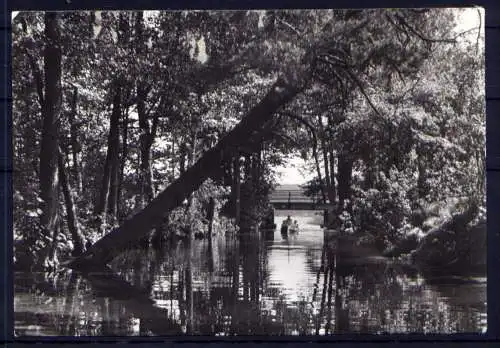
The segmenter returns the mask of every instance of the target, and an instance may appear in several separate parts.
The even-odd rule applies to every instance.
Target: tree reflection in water
[[[56,275],[18,273],[15,278],[15,327],[18,335],[48,334],[55,335],[175,335],[179,334],[206,335],[305,335],[361,332],[366,333],[395,333],[424,332],[428,333],[479,332],[485,329],[486,288],[484,283],[470,283],[458,285],[428,284],[416,274],[376,258],[350,258],[340,253],[335,240],[308,244],[300,237],[294,241],[266,241],[253,232],[247,231],[236,237],[214,237],[211,249],[206,241],[179,242],[159,250],[132,250],[114,260],[110,268],[83,275],[74,272],[60,273]],[[297,284],[280,280],[295,275]]]

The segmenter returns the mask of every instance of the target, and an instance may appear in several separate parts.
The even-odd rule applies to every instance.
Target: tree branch
[[[479,29],[476,41],[476,53],[478,52],[480,36],[481,32],[482,20],[481,13],[479,8],[477,8],[478,15],[479,19],[479,24],[477,28]]]
[[[318,161],[318,156],[317,151],[318,143],[317,139],[316,130],[314,126],[305,119],[301,117],[290,112],[285,111],[280,113],[285,116],[296,120],[306,126],[309,130],[313,139],[313,146],[312,150],[313,152],[313,156],[315,160],[317,173],[323,199],[326,204],[326,199],[325,186],[322,177]]]
[[[366,92],[364,88],[362,83],[356,75],[350,71],[346,69],[346,71],[359,88],[362,94],[365,98],[372,109],[375,113],[384,123],[388,123],[388,122],[378,110],[375,106]]]
[[[163,94],[160,98],[159,104],[154,116],[153,119],[151,127],[150,135],[151,139],[149,140],[153,141],[153,140],[156,136],[158,126],[160,117],[160,114],[163,108],[165,102],[165,98]]]
[[[297,121],[306,126],[309,130],[311,134],[313,142],[314,149],[318,148],[317,147],[317,139],[316,130],[313,125],[303,118],[290,112],[286,111],[282,111],[279,113],[289,118],[291,118]]]
[[[287,140],[295,145],[298,145],[297,141],[292,138],[286,134],[281,132],[275,131],[271,131],[270,134],[271,135]]]
[[[414,28],[410,25],[407,22],[403,17],[398,14],[395,14],[395,16],[398,20],[400,24],[406,28],[412,33],[422,40],[427,42],[434,43],[440,42],[443,43],[456,43],[456,39],[438,39],[428,38]]]
[[[277,16],[275,16],[275,20],[276,19],[290,29],[298,36],[302,38],[302,33],[301,33],[294,27],[290,24],[284,20],[280,18]]]

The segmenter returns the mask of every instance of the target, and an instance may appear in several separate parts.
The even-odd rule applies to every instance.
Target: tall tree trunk
[[[126,215],[123,208],[122,199],[122,193],[124,174],[124,170],[126,165],[128,154],[128,128],[129,118],[128,113],[129,111],[127,107],[123,112],[122,117],[122,145],[120,161],[120,168],[117,193],[118,193],[117,201],[118,205],[117,207],[118,211],[118,216],[120,220]]]
[[[342,210],[345,201],[351,198],[351,183],[352,177],[353,161],[344,154],[340,154],[338,158],[338,171],[337,175],[338,185],[338,192],[339,206]]]
[[[124,87],[126,80],[123,76],[117,76],[113,82],[113,107],[110,122],[110,131],[108,137],[108,148],[105,168],[105,172],[101,194],[101,204],[100,202],[101,213],[104,218],[108,212],[112,220],[111,223],[113,224],[117,222],[118,203],[119,173],[120,166],[119,153],[120,136],[119,135],[119,125],[122,112],[122,101],[126,96],[126,92]],[[121,12],[119,18],[119,23],[118,40],[119,44],[126,44],[130,35],[129,20],[129,14]],[[103,190],[107,185],[107,191]]]
[[[254,154],[251,154],[249,157],[251,161],[251,170],[250,177],[252,182],[252,186],[255,188],[258,184],[259,174],[259,154],[258,152]]]
[[[99,201],[95,211],[97,216],[101,215],[101,225],[104,225],[106,212],[110,211],[116,215],[116,197],[117,177],[116,173],[118,168],[117,164],[118,160],[119,132],[118,126],[119,126],[121,95],[121,88],[119,82],[116,80],[113,88],[114,97],[113,98],[113,108],[110,123],[110,130],[108,136],[108,147],[107,152]]]
[[[82,262],[105,263],[112,259],[117,253],[135,241],[146,235],[150,230],[162,220],[163,216],[177,207],[209,177],[218,175],[220,170],[219,164],[224,156],[224,152],[234,157],[238,154],[240,146],[245,146],[254,130],[262,130],[263,125],[269,120],[278,109],[294,98],[301,89],[289,84],[283,80],[279,79],[263,99],[255,106],[249,112],[236,127],[221,139],[216,146],[204,153],[200,159],[162,192],[145,208],[130,219],[125,221],[122,225],[99,240],[79,258],[71,262],[75,266]]]
[[[194,291],[193,286],[192,263],[192,245],[193,244],[189,243],[187,266],[185,271],[186,285],[186,295],[187,315],[187,319],[186,334],[192,334],[193,330],[194,318]]]
[[[190,212],[190,219],[189,238],[192,239],[194,234],[193,228],[194,222],[193,218],[195,200],[196,199],[192,193],[188,195],[188,203],[185,210],[186,213]],[[197,133],[195,130],[195,132],[191,134],[192,147],[190,152],[188,152],[188,168],[191,167],[194,162],[196,151],[196,143]]]
[[[263,148],[264,144],[262,142],[259,147],[258,152],[256,155],[257,168],[256,173],[256,180],[259,184],[262,180],[262,178],[264,166],[264,152]]]
[[[246,153],[243,157],[244,161],[244,172],[243,170],[244,176],[244,181],[250,181],[251,179],[251,156],[247,154]]]
[[[116,91],[111,122],[110,127],[110,136],[112,133],[110,160],[110,179],[108,207],[108,210],[115,223],[117,219],[118,201],[119,173],[120,168],[119,149],[120,142],[119,135],[119,125],[122,112],[121,109],[121,94],[122,88],[118,86]]]
[[[322,150],[323,162],[325,174],[325,179],[327,190],[327,192],[328,196],[330,196],[331,186],[331,178],[329,169],[330,169],[328,154],[326,147],[325,141],[323,140],[321,141],[322,145]],[[329,201],[331,197],[329,197]],[[332,203],[334,202],[329,202]]]
[[[213,225],[215,213],[215,199],[212,197],[210,197],[208,209],[207,219],[208,221],[208,237],[207,235],[208,241],[209,255],[213,255],[213,246],[212,239],[213,229]],[[213,257],[209,262],[209,267],[213,267]]]
[[[476,163],[478,170],[477,181],[475,189],[475,194],[480,196],[478,197],[485,197],[485,181],[486,177],[485,172],[485,161],[484,152],[483,148],[481,148],[475,152],[476,162]]]
[[[64,157],[61,151],[58,151],[58,159],[59,177],[61,185],[63,192],[67,216],[68,229],[71,235],[74,246],[73,252],[73,256],[77,256],[83,253],[84,249],[84,238],[80,231],[77,219],[77,216],[73,199],[71,192],[72,191],[66,174]]]
[[[109,201],[108,206],[109,206],[108,210],[111,216],[116,223],[118,220],[118,213],[120,192],[122,180],[122,164],[126,159],[121,160],[120,155],[120,137],[119,133],[120,131],[119,127],[120,121],[122,115],[121,108],[121,102],[119,101],[118,107],[116,114],[113,120],[114,136],[113,140],[114,142],[113,147],[111,167]]]
[[[140,77],[137,82],[137,111],[139,120],[140,134],[140,180],[140,185],[142,208],[154,198],[152,179],[151,158],[151,148],[153,140],[146,110],[146,101],[148,92],[144,82]],[[144,34],[143,15],[142,10],[136,13],[135,29],[136,51],[137,57],[144,57],[146,49]]]
[[[240,161],[239,155],[234,159],[233,166],[233,173],[234,177],[233,186],[233,202],[235,221],[236,225],[240,224],[241,202],[241,184]]]
[[[325,172],[325,176],[327,196],[330,204],[334,204],[335,202],[335,183],[332,179],[334,173],[331,172],[332,167],[333,165],[330,161],[328,154],[327,144],[323,139],[322,141],[322,150]]]
[[[319,157],[317,151],[317,144],[315,143],[313,147],[313,156],[315,161],[316,169],[320,186],[320,191],[322,196],[322,200],[325,205],[327,201],[327,199],[326,190],[321,171]]]
[[[256,214],[255,215],[256,210],[254,202],[255,202],[255,190],[253,174],[253,158],[252,154],[246,153],[244,156],[244,166],[243,164],[244,181],[241,186],[240,205],[240,227],[244,228],[248,228],[252,227],[255,220]]]
[[[70,138],[72,154],[72,170],[73,178],[77,192],[81,193],[83,189],[82,175],[79,162],[78,155],[81,150],[81,146],[78,140],[79,134],[79,128],[77,120],[78,100],[78,88],[74,86],[71,102],[71,110],[69,114],[70,134]]]
[[[58,161],[57,156],[59,145],[59,129],[62,97],[61,92],[61,60],[62,56],[60,44],[60,33],[59,14],[52,12],[45,12],[45,30],[46,44],[44,52],[44,76],[45,96],[42,109],[43,123],[40,158],[40,196],[42,200],[41,209],[42,210],[41,221],[42,231],[44,235],[51,236],[54,244],[56,239],[58,218]],[[45,256],[45,262],[52,261],[55,257],[55,248],[48,248]]]
[[[171,168],[171,173],[172,179],[174,179],[176,178],[176,174],[175,169],[176,168],[175,161],[175,152],[176,148],[175,135],[174,137],[172,133],[172,141],[171,160],[170,164]]]
[[[331,185],[329,191],[329,199],[332,204],[336,202],[337,197],[337,193],[335,181],[335,161],[334,150],[332,142],[330,141],[329,143],[328,150],[330,170],[329,169],[330,179],[330,183]],[[332,117],[328,117],[328,130],[332,130],[335,126],[333,122]],[[324,135],[328,138],[330,138],[330,136]]]
[[[111,164],[110,181],[109,197],[108,204],[108,211],[110,215],[113,220],[113,222],[117,222],[118,204],[118,200],[119,192],[118,194],[119,182],[119,171],[120,167],[119,150],[118,151],[119,145],[119,139],[118,136],[115,140],[116,142]]]
[[[332,176],[330,172],[331,166],[328,156],[328,144],[327,144],[325,131],[323,123],[321,116],[318,116],[318,122],[320,130],[321,138],[321,145],[324,165],[325,177],[326,191],[330,204],[333,204],[335,202],[334,185],[334,181],[331,180]]]
[[[321,146],[321,150],[323,158],[323,161],[325,173],[325,180],[328,187],[329,185],[329,179],[330,181],[329,170],[328,161],[326,148],[325,135],[325,131],[321,115],[318,115],[318,122],[320,138]]]
[[[137,108],[139,121],[140,131],[140,183],[143,206],[152,200],[154,195],[152,184],[152,174],[150,158],[152,142],[149,125],[145,108],[145,102],[147,93],[141,83],[137,87]]]
[[[240,264],[241,266],[240,252],[241,244],[238,243],[233,249],[234,251],[234,255],[232,255],[232,263],[230,263],[232,269],[230,270],[231,274],[231,290],[230,303],[231,321],[230,334],[236,334],[240,316],[239,315],[237,305],[239,297],[240,281]]]
[[[330,145],[329,154],[330,174],[330,182],[331,186],[329,192],[329,199],[332,204],[335,203],[336,199],[336,195],[335,174],[335,157],[332,149]]]

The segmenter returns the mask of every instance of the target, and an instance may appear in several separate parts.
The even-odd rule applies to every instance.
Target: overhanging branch
[[[363,96],[364,96],[371,108],[375,113],[384,123],[388,123],[388,122],[378,110],[373,103],[364,88],[362,83],[356,75],[352,72],[346,69],[346,71],[349,75],[351,78],[359,88]]]
[[[276,16],[275,18],[281,23],[285,25],[285,26],[291,30],[298,36],[301,38],[302,38],[302,33],[301,33],[294,27],[290,24],[284,20]]]
[[[307,127],[309,130],[313,139],[314,146],[316,149],[317,143],[317,138],[316,131],[313,125],[311,125],[308,121],[301,117],[290,112],[286,111],[282,111],[279,113],[289,118],[296,120]]]
[[[316,131],[315,127],[304,118],[290,112],[285,111],[280,113],[285,116],[296,120],[307,127],[309,130],[313,139],[313,146],[312,150],[313,152],[313,156],[315,159],[317,173],[320,184],[323,200],[326,204],[326,199],[325,186],[322,177],[318,159],[317,148],[318,145]]]
[[[397,14],[395,14],[395,16],[400,24],[423,41],[433,43],[452,43],[452,44],[456,43],[456,40],[447,38],[443,39],[437,39],[425,37],[423,34],[416,29],[411,26],[401,15]]]

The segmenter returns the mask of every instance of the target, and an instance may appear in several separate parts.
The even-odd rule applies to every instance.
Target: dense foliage
[[[236,223],[254,224],[266,213],[267,195],[275,182],[273,168],[282,162],[284,155],[299,151],[317,175],[309,191],[336,205],[336,222],[353,232],[369,232],[383,249],[417,228],[425,231],[424,222],[413,217],[433,204],[449,205],[452,199],[473,200],[484,208],[484,65],[481,45],[463,40],[454,31],[456,10],[398,10],[106,12],[21,13],[13,20],[13,110],[15,167],[14,186],[14,232],[18,264],[54,267],[58,255],[81,254],[87,241],[94,241],[139,212],[223,138],[265,98],[276,101],[279,111],[242,144],[219,164],[220,170],[165,219],[168,234],[208,233],[210,210],[215,209],[215,225],[233,230]],[[291,97],[279,102],[284,90]]]

